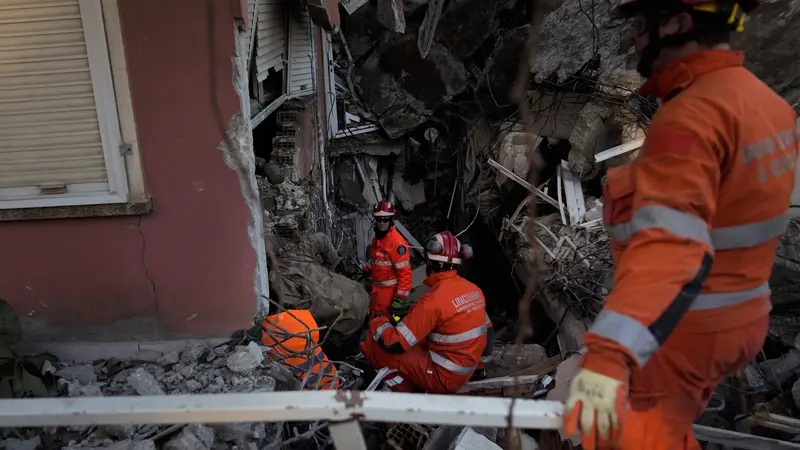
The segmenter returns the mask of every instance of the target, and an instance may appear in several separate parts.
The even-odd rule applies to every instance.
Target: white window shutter
[[[293,96],[309,94],[314,91],[314,67],[313,60],[312,27],[310,18],[306,10],[300,12],[299,17],[292,17],[289,22],[289,74],[288,93]]]
[[[267,77],[270,69],[279,70],[283,69],[286,50],[287,18],[286,10],[282,4],[282,0],[257,0],[258,16],[256,27],[257,31],[256,54],[256,73],[258,82],[264,81]]]
[[[122,146],[100,1],[90,0],[63,0],[56,3],[46,0],[0,0],[0,208],[10,208],[127,202],[128,188],[124,162],[121,152]]]

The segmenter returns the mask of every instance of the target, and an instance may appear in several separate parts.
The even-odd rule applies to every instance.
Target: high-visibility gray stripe
[[[394,267],[398,269],[410,266],[410,261],[404,261],[394,264]]]
[[[657,205],[648,205],[637,209],[630,221],[606,226],[606,230],[611,237],[618,242],[625,243],[638,231],[649,229],[663,229],[678,237],[691,239],[711,245],[711,240],[706,222],[697,216],[663,206]]]
[[[371,262],[373,265],[380,266],[392,266],[392,262],[390,261],[385,261],[372,259]]]
[[[384,287],[393,286],[397,284],[397,279],[389,279],[391,280],[377,281],[372,282],[375,286]]]
[[[486,323],[480,326],[458,334],[450,335],[435,333],[430,333],[427,338],[433,341],[443,343],[458,343],[467,341],[478,338],[485,334],[487,330]]]
[[[649,329],[636,320],[628,316],[609,310],[603,310],[598,316],[589,331],[593,333],[615,342],[630,350],[637,360],[640,367],[644,365],[653,354],[658,350],[659,346],[658,342]]]
[[[431,357],[433,362],[449,371],[456,373],[465,374],[470,374],[475,370],[477,366],[467,367],[461,366],[446,358],[432,351],[428,351]]]
[[[407,296],[410,295],[410,291],[401,290],[397,290],[396,294],[399,295],[403,296]]]
[[[404,338],[407,342],[410,347],[414,347],[418,342],[417,338],[411,330],[402,322],[401,322],[396,325],[396,329]]]
[[[789,221],[789,216],[787,211],[779,216],[768,220],[743,225],[724,227],[719,227],[712,229],[711,234],[712,245],[715,250],[725,250],[750,247],[758,245],[780,236],[784,233],[787,228]]]
[[[388,329],[391,325],[391,324],[387,322],[382,324],[377,328],[373,337],[376,342],[378,342],[380,337],[386,329]]]
[[[769,295],[771,291],[768,283],[765,283],[755,288],[730,292],[708,293],[700,293],[690,307],[691,311],[704,310],[730,306],[750,300],[763,295]]]

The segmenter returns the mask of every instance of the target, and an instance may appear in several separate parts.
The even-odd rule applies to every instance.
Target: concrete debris
[[[201,425],[191,425],[183,428],[179,435],[169,440],[164,446],[164,450],[209,450],[213,444],[214,440],[214,431]]]
[[[261,347],[253,341],[246,346],[222,345],[211,349],[203,341],[190,341],[180,356],[177,352],[163,353],[156,364],[125,360],[101,362],[96,360],[94,366],[84,362],[63,362],[59,372],[67,374],[80,374],[85,380],[92,379],[86,368],[92,368],[95,381],[83,385],[78,380],[61,377],[58,381],[59,391],[71,397],[82,396],[153,395],[200,393],[206,394],[236,392],[272,392],[278,390],[296,390],[299,384],[288,369],[275,362],[262,360]],[[40,429],[18,429],[19,435],[0,434],[0,449],[14,449],[39,450],[42,442],[53,442],[53,448],[72,450],[106,449],[119,450],[151,450],[160,449],[183,450],[212,450],[234,448],[242,449],[261,448],[281,430],[281,425],[273,423],[237,423],[239,424],[189,425],[181,428],[149,425],[105,425],[97,427],[56,427]],[[257,360],[258,364],[248,370],[244,370]]]
[[[473,429],[466,426],[456,438],[449,448],[449,450],[487,450],[500,449],[502,448],[484,436],[478,433]]]
[[[375,133],[370,133],[359,136],[347,138],[336,139],[332,143],[326,150],[332,158],[345,155],[363,154],[375,156],[382,156],[401,155],[405,150],[405,142],[399,140],[387,139]]]
[[[510,95],[518,72],[519,58],[527,40],[530,27],[525,25],[511,29],[498,31],[497,47],[485,61],[485,75],[479,82],[475,93],[482,115],[490,119],[506,119],[514,114],[518,108],[517,103]],[[535,126],[530,128],[540,134],[541,126]]]
[[[138,368],[128,378],[128,382],[139,395],[164,395],[164,392],[161,388],[153,375],[142,368]]]
[[[545,349],[541,346],[537,344],[524,344],[518,353],[514,344],[510,343],[508,344],[495,346],[492,355],[492,359],[487,365],[487,371],[494,377],[509,375],[513,373],[541,362],[547,359],[547,355]]]
[[[421,58],[425,59],[430,50],[435,34],[436,29],[441,16],[444,0],[431,0],[422,23],[418,32],[417,45]]]
[[[616,95],[626,96],[639,87],[643,80],[629,62],[634,56],[632,46],[623,43],[627,22],[616,20],[610,15],[614,2],[598,2],[593,5],[575,1],[557,0],[553,4],[559,5],[544,17],[536,44],[531,52],[531,68],[537,82],[545,83],[552,79],[558,86],[566,82],[570,77],[589,78],[596,72],[598,86],[603,92]],[[587,12],[587,8],[592,8],[591,13]]]
[[[378,0],[377,5],[377,17],[378,21],[391,31],[401,34],[405,33],[406,24],[402,0]]]
[[[450,53],[448,49],[438,44],[434,43],[426,59],[421,59],[414,39],[408,38],[389,45],[381,51],[375,51],[357,72],[357,82],[364,93],[364,99],[377,117],[381,126],[391,138],[397,138],[420,125],[432,115],[434,110],[466,88],[466,74],[463,64]]]
[[[791,393],[794,403],[797,408],[800,408],[800,378],[798,378],[794,383],[791,390]]]
[[[613,131],[605,124],[610,115],[610,109],[606,105],[590,102],[585,105],[578,115],[577,120],[569,138],[572,149],[569,154],[568,169],[584,179],[592,178],[596,174],[595,165],[595,154],[615,144]]]
[[[392,191],[396,196],[397,200],[405,210],[410,211],[414,209],[414,207],[425,202],[426,200],[424,183],[421,181],[413,185],[404,180],[400,173],[395,173],[392,179]]]
[[[14,438],[7,439],[0,441],[0,449],[7,450],[38,450],[41,446],[41,438],[37,436],[37,437],[31,439],[23,440],[18,439]]]
[[[437,40],[450,49],[457,58],[464,59],[474,54],[497,29],[499,22],[497,16],[500,5],[499,1],[471,0],[454,0],[449,3],[443,14],[436,31]]]
[[[181,361],[185,363],[189,363],[198,361],[203,354],[209,350],[205,342],[197,340],[188,341],[184,350],[181,355]]]
[[[530,159],[543,139],[533,134],[522,132],[509,132],[503,139],[500,145],[497,162],[510,170],[519,177],[523,179],[527,179],[531,164]],[[503,173],[499,173],[495,180],[498,186],[503,185],[508,178]]]
[[[250,342],[246,348],[236,350],[233,354],[229,355],[226,361],[226,366],[232,371],[238,373],[246,373],[251,371],[260,365],[264,358],[263,354],[258,344],[254,342]]]
[[[85,365],[69,366],[61,369],[56,372],[56,376],[64,378],[71,381],[76,381],[82,385],[86,385],[97,382],[97,377],[94,368],[89,364],[83,364]]]

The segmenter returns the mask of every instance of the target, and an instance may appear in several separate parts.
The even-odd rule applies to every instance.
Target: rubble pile
[[[262,348],[254,342],[244,345],[225,344],[210,349],[203,341],[189,341],[183,352],[172,351],[151,362],[112,359],[89,362],[58,363],[58,367],[52,367],[60,395],[71,397],[100,396],[163,395],[204,393],[227,393],[270,392],[297,389],[299,383],[285,366],[264,359]],[[3,429],[0,449],[34,450],[41,448],[73,450],[103,449],[110,450],[163,450],[260,449],[281,439],[282,425],[273,423],[227,424],[158,426],[148,425],[117,425],[82,427],[57,427],[41,429]]]

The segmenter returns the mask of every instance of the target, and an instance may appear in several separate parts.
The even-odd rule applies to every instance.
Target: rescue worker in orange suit
[[[587,352],[572,382],[566,405],[565,432],[571,436],[580,431],[585,449],[608,448],[660,450],[701,449],[692,432],[692,423],[702,414],[713,391],[725,376],[742,368],[759,352],[765,339],[771,302],[768,282],[779,239],[786,229],[798,151],[798,121],[792,107],[743,67],[743,56],[728,47],[731,31],[741,31],[746,14],[758,5],[758,1],[658,0],[621,0],[619,13],[636,19],[630,36],[640,57],[638,69],[647,79],[640,94],[658,98],[663,102],[653,118],[640,155],[631,165],[609,170],[604,188],[604,221],[612,242],[615,268],[614,286],[601,312],[585,336]]]
[[[392,391],[407,392],[422,391],[441,394],[454,392],[466,384],[479,364],[487,342],[487,326],[489,321],[485,308],[485,300],[482,292],[478,287],[457,274],[456,269],[465,258],[471,257],[472,249],[467,245],[463,245],[449,232],[442,232],[434,236],[425,246],[428,278],[423,282],[430,288],[398,323],[394,318],[395,314],[380,314],[370,321],[368,333],[362,345],[362,352],[375,369],[385,367],[398,370],[384,381]]]
[[[382,199],[373,209],[374,227],[375,237],[371,240],[370,255],[370,262],[364,269],[372,278],[372,288],[370,306],[370,319],[379,311],[386,312],[393,306],[399,310],[404,308],[412,286],[412,272],[410,264],[410,254],[407,242],[394,227],[393,221],[395,213],[395,207],[393,203]]]

